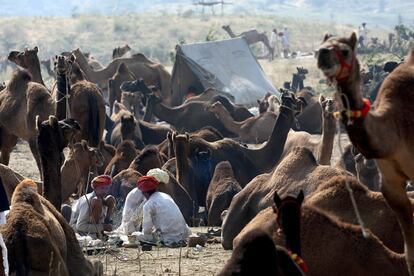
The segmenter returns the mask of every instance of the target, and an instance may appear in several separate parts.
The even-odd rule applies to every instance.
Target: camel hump
[[[13,205],[20,202],[25,202],[33,206],[39,206],[41,205],[38,193],[38,188],[36,184],[33,180],[29,179],[25,179],[17,185],[12,197],[11,201],[11,205]]]
[[[130,73],[130,72],[126,64],[122,62],[121,62],[118,67],[117,69],[117,73],[120,74],[126,74]]]
[[[304,163],[308,164],[312,166],[317,166],[317,161],[311,150],[307,148],[303,147],[294,147],[287,156],[283,159],[282,163],[286,161],[292,165],[293,165],[300,162],[301,164]]]
[[[131,59],[132,58],[137,61],[142,62],[154,64],[155,62],[146,57],[144,54],[140,53],[136,53],[136,54],[131,55]]]

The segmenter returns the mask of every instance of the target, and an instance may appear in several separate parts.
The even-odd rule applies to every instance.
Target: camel
[[[258,42],[262,42],[266,47],[268,50],[270,56],[273,56],[273,53],[274,49],[270,45],[268,38],[264,32],[263,33],[259,33],[258,31],[254,29],[240,33],[239,35],[235,35],[230,26],[229,25],[225,25],[221,27],[228,33],[231,38],[237,37],[241,37],[242,38],[246,41],[248,45],[254,44]]]
[[[104,172],[107,166],[112,159],[115,155],[116,149],[114,146],[107,144],[103,141],[101,141],[99,146],[98,148],[103,157],[103,161],[101,166],[97,166],[97,170],[98,174],[104,174]]]
[[[120,87],[123,82],[133,80],[137,78],[134,75],[129,69],[125,63],[120,63],[115,73],[108,81],[108,88],[109,100],[110,114],[112,114],[113,105],[115,101],[115,100],[119,102],[121,101],[121,95],[122,91],[121,91]]]
[[[368,101],[362,98],[359,63],[355,55],[357,40],[356,34],[354,33],[348,38],[335,38],[326,36],[317,54],[318,66],[328,78],[336,82],[344,110],[341,114],[341,119],[345,126],[352,143],[366,158],[375,159],[382,176],[382,183],[381,190],[387,202],[397,215],[404,236],[405,246],[405,255],[410,275],[414,275],[414,226],[412,214],[413,210],[405,190],[407,180],[414,181],[414,163],[410,162],[414,151],[411,141],[414,136],[413,130],[408,126],[414,124],[410,105],[414,103],[414,97],[410,93],[414,88],[414,77],[412,73],[414,65],[414,50],[410,52],[404,63],[399,66],[391,73],[386,78],[382,84],[372,111]]]
[[[69,93],[70,97],[69,98],[70,116],[76,120],[81,126],[80,140],[82,139],[87,140],[90,147],[98,147],[101,140],[102,140],[105,121],[105,105],[101,90],[94,84],[86,80],[82,71],[75,62],[75,55],[68,57],[58,56],[55,68],[57,75],[62,77],[57,79],[57,87],[64,87],[68,85],[67,83],[60,85],[59,82],[69,78],[71,84]],[[65,106],[65,102],[59,98],[59,95],[64,92],[60,91],[57,94],[57,110],[60,104],[61,105]]]
[[[36,124],[38,133],[38,137],[37,141],[41,159],[43,178],[43,194],[46,199],[50,201],[53,206],[58,210],[60,210],[62,202],[61,168],[64,161],[64,157],[63,150],[68,144],[80,131],[80,126],[74,119],[66,119],[59,122],[55,116],[50,116],[48,121],[41,122],[40,117],[36,117]]]
[[[243,121],[239,122],[234,121],[230,114],[224,106],[220,102],[216,102],[207,108],[207,109],[215,114],[229,131],[238,135],[238,139],[245,143],[254,143],[258,144],[267,141],[271,133],[277,117],[276,113],[270,112],[265,112],[256,117],[251,117]]]
[[[246,231],[235,247],[231,257],[219,275],[278,275],[304,275],[308,268],[301,258],[300,235],[300,225],[301,207],[303,199],[303,192],[296,197],[288,196],[281,200],[276,192],[274,198],[275,205],[273,207],[275,213],[281,230],[286,234],[285,239],[286,249],[275,245],[270,235],[263,230],[257,227],[250,231]],[[300,263],[301,267],[291,257],[292,253],[300,256],[296,260]]]
[[[380,177],[377,165],[373,159],[367,159],[359,153],[357,149],[351,144],[350,144],[345,147],[342,156],[336,165],[336,166],[344,169],[356,176],[360,182],[373,191],[380,191]]]
[[[163,183],[159,183],[158,188],[159,191],[169,194],[173,199],[179,208],[185,220],[188,225],[193,225],[193,218],[195,213],[193,202],[191,198],[188,194],[186,190],[180,185],[172,174],[166,171],[169,175],[169,183],[165,184]],[[113,183],[111,187],[110,193],[116,197],[118,201],[125,201],[126,196],[132,189],[136,187],[137,180],[142,174],[138,172],[131,168],[129,168],[122,171],[116,175],[113,179]]]
[[[265,112],[273,112],[277,114],[278,115],[279,108],[280,106],[280,102],[276,95],[270,94],[272,93],[267,93],[262,100],[257,100],[257,101],[259,109],[259,114],[261,114]]]
[[[292,75],[292,79],[291,84],[292,82],[291,89],[294,93],[301,91],[303,88],[304,90],[304,82],[303,82],[306,78],[306,73],[307,75],[309,71],[306,69],[302,67],[297,67],[297,73],[293,73]]]
[[[6,86],[5,82],[0,82],[0,91],[1,91],[6,88]]]
[[[114,112],[111,116],[111,120],[112,120],[114,124],[112,132],[110,136],[110,143],[116,147],[122,142],[122,133],[121,131],[123,123],[129,124],[129,118],[133,117],[134,124],[133,126],[129,126],[130,132],[128,135],[131,137],[134,137],[134,141],[139,148],[143,148],[144,146],[142,139],[142,135],[138,120],[134,118],[132,114],[128,111],[124,105],[119,103],[115,102],[114,107]],[[124,135],[126,134],[124,131]]]
[[[82,140],[81,142],[76,143],[71,147],[68,155],[63,164],[61,168],[62,190],[62,202],[66,202],[73,193],[76,193],[78,197],[82,196],[85,192],[89,173],[94,167],[102,165],[103,161],[103,156],[98,149],[94,148],[89,148],[86,141]]]
[[[212,126],[225,136],[234,135],[225,128],[221,121],[211,112],[206,109],[208,105],[203,102],[191,102],[187,104],[172,108],[169,107],[162,103],[161,99],[154,95],[148,97],[146,108],[147,108],[146,113],[154,114],[157,118],[174,126],[179,131],[185,131],[192,132],[200,129],[206,126]]]
[[[158,150],[155,146],[149,145],[144,148],[129,164],[129,168],[133,169],[143,175],[146,175],[149,170],[155,168],[161,168],[165,162],[166,161],[162,154]]]
[[[133,114],[136,119],[140,119],[140,117],[144,114],[143,109],[144,107],[142,103],[142,94],[140,93],[122,92],[121,95],[121,104],[122,104]]]
[[[186,103],[194,101],[210,101],[214,96],[218,95],[222,95],[229,99],[232,102],[236,101],[235,100],[234,96],[233,96],[229,93],[218,91],[215,89],[211,87],[205,89],[202,93],[194,96],[188,96],[183,103]]]
[[[221,226],[222,222],[221,217],[222,212],[228,208],[234,196],[242,189],[240,185],[235,178],[233,172],[231,165],[228,161],[223,161],[218,163],[216,167],[211,181],[208,188],[206,200],[206,209],[208,212],[208,216],[207,225],[212,226]]]
[[[49,76],[53,78],[55,77],[54,71],[52,69],[52,63],[51,59],[45,59],[47,60],[42,60],[41,59],[40,64],[44,66]]]
[[[321,134],[323,126],[322,121],[322,109],[320,103],[319,105],[318,97],[306,89],[304,89],[296,93],[297,97],[305,101],[307,104],[303,111],[297,118],[297,126],[296,124],[291,128],[294,130],[301,131],[305,131],[311,134]]]
[[[135,76],[139,76],[144,79],[146,84],[151,85],[160,85],[163,102],[168,105],[171,105],[171,76],[164,66],[158,63],[153,62],[141,54],[137,54],[133,55],[129,58],[119,58],[115,59],[106,67],[97,71],[92,70],[88,65],[87,61],[80,49],[72,51],[76,58],[77,62],[84,73],[89,80],[99,85],[102,89],[106,87],[108,79],[114,75],[116,70],[121,63],[124,63]]]
[[[36,141],[37,139],[37,134],[35,120],[36,116],[40,116],[40,120],[46,120],[50,114],[54,114],[54,103],[47,89],[42,85],[31,81],[31,76],[27,71],[18,69],[13,73],[12,77],[7,86],[0,94],[0,114],[1,136],[2,140],[1,147],[1,159],[2,163],[7,165],[10,157],[10,153],[17,141],[18,137],[28,141],[32,153],[36,161],[40,174],[42,174],[41,169],[40,157]]]
[[[169,132],[173,132],[171,128],[165,125],[153,124],[140,120],[139,121],[139,127],[141,131],[142,135],[142,141],[147,145],[157,145],[163,142],[167,136],[168,131]]]
[[[12,198],[12,204],[13,208],[9,212],[6,225],[2,226],[1,230],[8,252],[10,275],[103,275],[103,265],[99,262],[92,263],[85,258],[80,247],[73,230],[65,220],[63,216],[56,210],[52,204],[43,197],[37,193],[37,185],[32,181],[27,179],[22,181],[16,188]]]
[[[301,248],[303,260],[305,260],[309,270],[306,275],[313,276],[337,275],[341,276],[350,275],[408,275],[407,271],[407,267],[402,254],[397,254],[386,247],[371,231],[367,230],[369,235],[368,238],[364,238],[361,233],[361,228],[358,226],[338,221],[335,217],[331,216],[320,209],[306,203],[302,205],[301,216],[301,229],[300,234]],[[234,241],[234,248],[239,244],[249,232],[260,229],[272,237],[276,244],[284,245],[284,235],[278,231],[277,220],[271,207],[269,207],[260,212],[243,230]]]
[[[143,78],[139,78],[133,81],[126,81],[121,84],[120,89],[124,92],[136,93],[137,92],[141,93],[143,97],[142,96],[143,105],[146,105],[147,100],[150,95],[155,93],[158,95],[157,96],[161,97],[160,91],[153,85],[147,86]]]
[[[393,251],[400,253],[404,253],[404,242],[402,234],[398,224],[397,217],[389,207],[381,193],[370,191],[354,177],[350,176],[335,177],[325,183],[321,183],[314,193],[306,199],[306,203],[310,205],[315,206],[334,216],[339,220],[347,223],[358,224],[350,199],[348,190],[346,188],[346,181],[351,187],[362,219],[366,228],[370,229],[384,244],[386,246]],[[413,205],[414,201],[411,197],[410,201]]]
[[[130,140],[126,140],[121,143],[120,143],[116,149],[116,151],[115,155],[107,166],[105,170],[104,174],[112,176],[116,175],[121,171],[129,167],[129,166],[136,156],[137,156],[138,152],[135,147],[134,143]]]
[[[19,66],[26,69],[32,77],[32,81],[40,84],[44,86],[45,88],[45,85],[41,74],[40,61],[37,55],[38,51],[38,47],[37,46],[32,49],[30,49],[26,48],[25,50],[21,52],[17,51],[11,51],[8,56],[8,60],[9,60]]]
[[[272,204],[272,196],[276,190],[282,196],[291,193],[297,193],[300,189],[307,196],[314,192],[320,183],[328,180],[335,176],[341,175],[344,171],[324,165],[318,165],[316,160],[312,153],[309,149],[301,147],[294,147],[291,151],[279,164],[272,173],[261,174],[256,177],[249,183],[234,197],[231,203],[226,217],[223,222],[222,229],[222,244],[225,249],[231,249],[235,237],[243,228],[259,212]]]
[[[131,115],[128,117],[121,117],[120,131],[121,133],[121,141],[130,140],[134,142],[136,148],[139,149],[143,149],[145,145],[144,144],[142,140],[142,137],[137,136],[136,133],[136,129],[137,127],[139,131],[140,130],[139,126],[136,125],[140,123]]]
[[[233,140],[229,139],[225,139],[214,142],[208,142],[201,138],[197,137],[190,137],[189,143],[190,145],[190,159],[196,157],[199,152],[208,152],[210,156],[212,171],[218,162],[223,161],[229,161],[234,171],[235,177],[243,188],[248,182],[259,174],[271,171],[282,155],[287,136],[290,128],[296,115],[301,111],[303,105],[303,101],[297,100],[292,93],[287,93],[282,95],[282,104],[280,108],[280,112],[268,141],[263,145],[257,148],[253,149],[248,148]],[[208,177],[204,175],[201,177]]]
[[[122,57],[131,50],[130,46],[127,44],[126,43],[123,47],[119,46],[113,49],[112,55],[112,59],[120,58]]]
[[[12,195],[16,187],[19,183],[27,178],[5,165],[1,164],[0,165],[0,178],[1,184],[2,184],[6,194],[8,200],[10,205],[11,201]],[[36,182],[37,186],[37,190],[38,190],[40,194],[43,193],[43,183],[41,182]]]

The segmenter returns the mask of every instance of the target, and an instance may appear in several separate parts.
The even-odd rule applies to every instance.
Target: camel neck
[[[152,113],[156,116],[161,120],[173,125],[176,126],[178,116],[177,116],[180,112],[180,107],[172,108],[168,107],[162,103],[160,101],[159,103],[155,103],[153,107]]]
[[[340,93],[341,100],[345,109],[348,108],[352,110],[360,110],[363,106],[362,87],[360,75],[359,70],[359,64],[355,58],[353,64],[353,70],[351,75],[348,79],[341,82],[338,82],[337,86]]]
[[[40,65],[39,61],[38,61],[34,63],[36,64],[31,64],[27,69],[32,76],[32,81],[43,85],[44,87],[45,85],[42,78],[41,72]]]
[[[330,163],[334,141],[335,135],[335,120],[331,114],[330,113],[329,118],[325,118],[322,114],[323,118],[322,139],[321,139],[318,152],[318,163],[321,165],[330,165]]]
[[[280,113],[276,120],[275,124],[270,137],[268,141],[262,148],[255,150],[250,150],[256,158],[254,158],[255,162],[259,168],[264,168],[265,172],[271,170],[278,161],[282,155],[283,151],[289,131],[292,125],[294,119],[294,115],[292,109],[281,106]]]
[[[217,113],[216,113],[226,129],[229,131],[239,135],[240,137],[240,132],[241,128],[244,123],[244,121],[242,122],[236,122],[227,110],[223,107],[224,108]]]
[[[175,153],[176,163],[176,178],[179,183],[188,191],[190,192],[191,191],[190,174],[190,168],[188,156],[188,145],[184,145],[184,143],[182,142],[175,141],[174,149]]]
[[[66,102],[65,97],[69,91],[69,85],[67,82],[66,74],[57,74],[56,84],[57,88],[56,99],[56,116],[58,120],[62,120],[66,118],[66,111],[67,113],[66,106]]]
[[[55,152],[49,148],[46,152],[49,152],[46,154],[38,147],[41,152],[41,159],[43,176],[44,186],[44,194],[45,198],[49,200],[57,210],[60,210],[62,201],[61,180],[61,163],[60,157],[55,156]]]

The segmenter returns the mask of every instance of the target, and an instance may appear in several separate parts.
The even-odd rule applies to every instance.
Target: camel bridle
[[[341,50],[338,45],[332,42],[331,42],[330,46],[327,47],[327,49],[332,49],[335,54],[338,60],[340,65],[335,74],[335,78],[338,83],[342,83],[347,81],[349,78],[351,74],[353,67],[354,61],[354,57],[352,54],[352,58],[350,63],[347,62],[346,59],[341,51]],[[342,75],[347,71],[346,75],[342,77]]]

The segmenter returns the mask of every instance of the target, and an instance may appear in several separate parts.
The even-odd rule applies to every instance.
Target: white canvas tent
[[[199,92],[211,87],[219,91],[229,93],[234,96],[236,103],[243,104],[252,104],[269,92],[280,96],[280,94],[267,78],[259,64],[253,55],[244,39],[240,38],[235,38],[226,40],[182,45],[177,46],[176,58],[172,75],[172,79],[173,105],[178,105],[182,103],[185,96],[190,88],[196,87]]]

